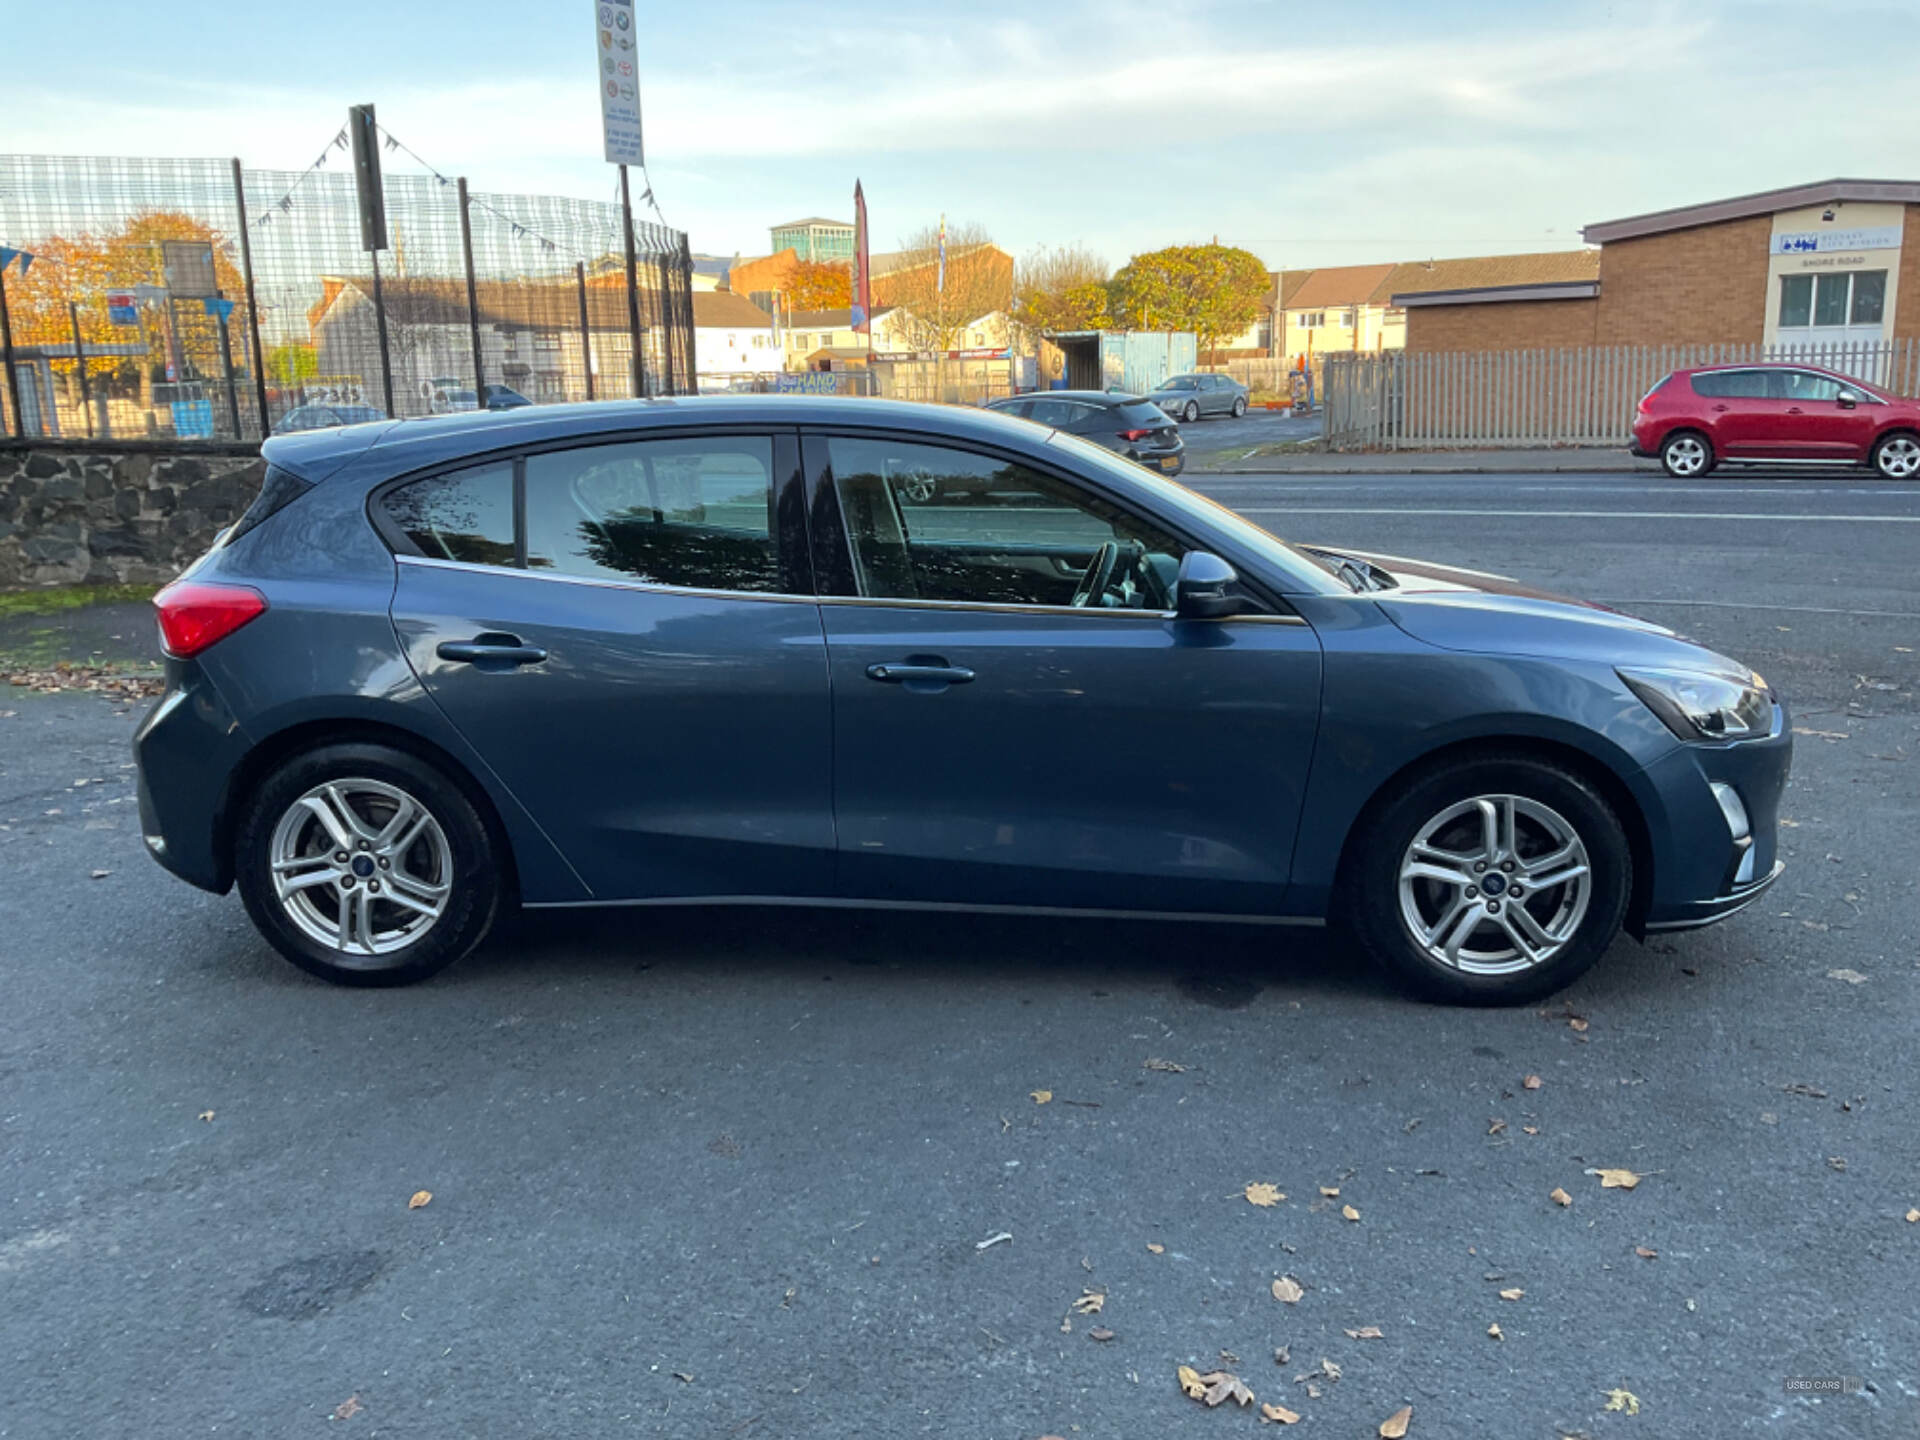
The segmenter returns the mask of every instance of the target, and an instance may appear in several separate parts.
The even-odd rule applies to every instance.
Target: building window
[[[1885,270],[1833,274],[1781,276],[1778,321],[1779,329],[1834,328],[1849,326],[1878,326],[1883,322],[1887,274]]]
[[[1296,316],[1296,324],[1301,328],[1312,329],[1324,327],[1326,321],[1325,312],[1305,312]]]

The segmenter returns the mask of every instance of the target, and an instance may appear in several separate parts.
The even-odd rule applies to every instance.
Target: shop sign
[[[1772,236],[1772,254],[1779,255],[1844,252],[1900,248],[1902,241],[1902,227],[1897,225],[1836,230],[1778,234]]]

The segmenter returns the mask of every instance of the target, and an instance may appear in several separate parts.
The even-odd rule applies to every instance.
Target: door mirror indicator
[[[1177,618],[1185,620],[1221,619],[1240,613],[1244,607],[1242,597],[1230,593],[1230,587],[1238,581],[1237,573],[1229,563],[1213,553],[1198,550],[1188,552],[1181,561],[1175,588],[1175,609]]]

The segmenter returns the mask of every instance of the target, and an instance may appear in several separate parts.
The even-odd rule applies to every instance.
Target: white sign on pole
[[[632,0],[593,0],[597,38],[596,61],[606,162],[620,164],[644,164],[640,110],[635,13]]]

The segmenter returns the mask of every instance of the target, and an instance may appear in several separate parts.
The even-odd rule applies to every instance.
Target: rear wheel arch
[[[1644,939],[1644,921],[1652,896],[1654,857],[1650,831],[1642,808],[1618,772],[1590,752],[1572,744],[1544,737],[1487,735],[1456,741],[1412,760],[1381,782],[1355,815],[1343,839],[1333,883],[1329,918],[1337,921],[1351,885],[1357,851],[1365,835],[1390,804],[1409,787],[1434,772],[1468,761],[1516,757],[1541,761],[1563,768],[1591,786],[1613,811],[1627,837],[1632,866],[1624,928],[1637,939]]]
[[[216,812],[215,852],[230,875],[233,868],[237,825],[249,798],[268,777],[294,756],[328,745],[363,743],[384,746],[407,753],[437,769],[465,795],[485,824],[507,886],[508,904],[517,904],[521,888],[511,836],[494,801],[467,766],[441,746],[401,726],[363,719],[325,719],[299,722],[275,732],[253,747],[229,777]]]
[[[1694,475],[1702,477],[1714,468],[1721,458],[1713,437],[1706,429],[1690,424],[1678,424],[1666,431],[1660,438],[1656,447],[1656,453],[1665,465],[1668,448],[1677,440],[1688,438],[1698,441],[1705,451],[1705,463]]]

